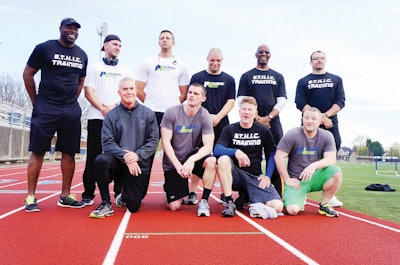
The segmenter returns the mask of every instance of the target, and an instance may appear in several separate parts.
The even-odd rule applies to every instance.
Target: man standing
[[[74,154],[80,152],[81,119],[81,109],[77,101],[79,95],[83,87],[88,60],[87,55],[82,49],[75,44],[80,26],[78,22],[72,18],[66,18],[61,21],[59,29],[61,37],[57,40],[50,40],[36,46],[29,59],[23,73],[26,90],[34,106],[32,115],[29,151],[32,151],[28,165],[28,195],[25,201],[25,211],[30,212],[40,211],[35,195],[37,183],[46,151],[50,151],[51,140],[56,132],[57,138],[56,150],[61,151],[62,188],[60,197],[58,201],[58,206],[63,207],[80,208],[84,207],[70,191],[75,165]],[[37,93],[34,75],[41,69],[41,80]]]
[[[214,155],[218,157],[218,174],[226,201],[225,207],[222,212],[222,216],[227,217],[233,217],[235,212],[235,205],[232,198],[232,189],[238,191],[244,191],[248,193],[249,199],[252,203],[261,203],[266,205],[270,211],[274,211],[276,216],[283,210],[283,204],[280,196],[276,190],[271,184],[271,179],[272,173],[275,168],[274,158],[275,150],[275,142],[269,129],[265,126],[254,122],[257,112],[257,101],[252,97],[243,97],[240,102],[240,106],[239,111],[240,121],[224,128],[218,141],[214,149]],[[263,150],[270,158],[265,174],[263,177],[261,167]]]
[[[120,82],[118,93],[122,102],[105,116],[101,133],[101,137],[103,153],[98,156],[95,160],[94,172],[101,196],[102,202],[90,215],[91,218],[103,218],[114,214],[111,203],[109,189],[109,184],[112,180],[109,172],[118,172],[117,176],[122,184],[121,200],[125,204],[129,211],[133,213],[138,211],[141,205],[141,201],[146,195],[149,183],[152,163],[159,139],[159,130],[154,112],[138,102],[136,98],[136,90],[134,80],[128,77],[124,77]]]
[[[253,96],[256,100],[258,104],[258,113],[255,120],[271,129],[276,145],[282,137],[283,131],[279,116],[280,112],[284,109],[287,98],[284,77],[279,73],[269,67],[268,63],[271,56],[271,52],[269,46],[262,44],[257,49],[255,56],[257,59],[257,66],[249,71],[243,74],[240,80],[238,92],[238,97],[243,96]],[[275,171],[272,177],[272,183],[275,187],[280,195],[282,191],[282,184],[278,173]]]
[[[101,130],[104,118],[107,113],[119,104],[120,100],[118,93],[119,82],[123,77],[132,76],[131,70],[120,62],[118,58],[121,48],[121,39],[116,35],[107,35],[104,41],[103,46],[101,50],[104,51],[104,56],[101,61],[89,66],[87,76],[84,85],[85,97],[90,103],[87,115],[88,119],[87,138],[87,152],[85,169],[83,175],[84,190],[81,203],[87,205],[92,205],[96,186],[93,170],[94,161],[97,156],[102,153],[101,142]],[[117,180],[114,189],[117,196],[121,193],[121,187]]]
[[[278,144],[275,156],[276,166],[285,183],[284,190],[284,205],[289,215],[296,215],[303,210],[307,193],[315,191],[323,191],[323,196],[319,208],[319,213],[331,217],[338,217],[338,213],[331,207],[330,201],[340,187],[342,180],[342,173],[340,168],[335,166],[336,160],[336,151],[334,138],[331,133],[323,129],[319,128],[321,121],[321,113],[316,107],[310,107],[304,111],[302,120],[303,124],[302,127],[295,128],[287,132]]]
[[[161,134],[164,153],[163,160],[163,165],[165,180],[164,188],[166,197],[166,203],[168,208],[173,211],[178,210],[181,206],[182,198],[188,195],[188,178],[194,175],[202,179],[204,188],[203,195],[198,207],[198,216],[210,216],[208,200],[210,194],[215,180],[216,166],[216,158],[211,155],[214,141],[214,136],[211,118],[207,110],[200,105],[206,100],[206,90],[201,84],[195,83],[190,85],[187,95],[187,99],[185,103],[167,109],[161,123]]]
[[[345,105],[345,94],[342,80],[339,76],[326,72],[325,68],[326,62],[326,56],[324,52],[320,51],[314,51],[310,57],[310,64],[312,68],[312,73],[300,79],[297,84],[295,102],[297,107],[302,113],[310,107],[316,107],[323,113],[321,123],[321,128],[328,130],[334,135],[336,150],[339,151],[341,144],[341,137],[339,132],[338,119],[337,115]],[[343,206],[343,203],[334,196],[331,202],[334,207],[339,206],[337,207]]]
[[[136,81],[137,93],[138,98],[148,107],[156,113],[158,124],[160,124],[165,110],[170,107],[181,103],[185,100],[189,83],[189,76],[186,67],[183,62],[176,58],[172,53],[172,48],[175,44],[174,34],[168,30],[162,30],[159,36],[160,53],[145,60],[139,70]]]
[[[234,106],[236,91],[234,78],[221,70],[221,65],[223,61],[222,51],[217,48],[212,48],[207,56],[208,68],[193,75],[190,82],[191,84],[196,83],[202,84],[207,90],[207,96],[206,101],[202,103],[202,106],[208,110],[211,115],[211,117],[213,124],[214,136],[215,134],[214,145],[217,141],[223,128],[229,124],[228,114]],[[199,182],[198,178],[195,177],[191,179],[191,184],[190,193],[187,199],[182,203],[189,204],[197,204],[197,197],[196,190]]]

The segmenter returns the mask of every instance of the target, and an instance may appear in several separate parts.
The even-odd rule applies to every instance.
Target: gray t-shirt
[[[202,146],[202,135],[214,134],[211,117],[208,111],[202,106],[194,116],[189,116],[184,112],[183,105],[177,105],[166,110],[160,126],[173,131],[173,135],[171,140],[171,144],[179,161],[182,163],[187,159],[189,155],[194,149]],[[167,156],[163,155],[163,167],[164,171],[172,170],[174,167]]]
[[[291,178],[299,178],[300,174],[303,170],[306,167],[312,163],[319,160],[323,158],[323,154],[326,152],[336,151],[335,142],[332,133],[326,130],[318,128],[317,135],[310,139],[306,137],[302,127],[298,127],[288,131],[283,137],[278,144],[277,149],[281,150],[288,153],[288,172]]]

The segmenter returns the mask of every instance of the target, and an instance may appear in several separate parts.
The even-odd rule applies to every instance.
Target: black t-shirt
[[[230,99],[235,99],[236,91],[235,85],[235,81],[233,77],[224,72],[218,75],[214,75],[210,74],[205,70],[204,70],[193,75],[191,79],[190,84],[199,83],[203,85],[207,90],[206,101],[202,103],[202,106],[208,110],[210,114],[216,114],[222,109],[226,102]],[[220,121],[219,126],[222,128],[229,124],[228,116],[226,116]]]
[[[333,104],[337,104],[341,109],[345,107],[345,94],[342,79],[338,76],[327,72],[323,74],[310,74],[304,77],[298,81],[295,100],[297,108],[302,111],[306,104],[319,109],[323,113],[330,109]]]
[[[269,129],[265,126],[258,123],[254,123],[252,127],[248,129],[241,127],[239,122],[229,125],[224,128],[219,139],[218,140],[217,144],[220,144],[225,147],[239,149],[245,153],[246,153],[250,160],[251,166],[240,168],[253,175],[258,176],[262,174],[261,164],[262,160],[262,152],[264,147],[264,153],[268,154],[276,150],[274,139]],[[234,163],[238,165],[237,159],[233,157]]]
[[[287,97],[284,79],[282,75],[274,70],[270,69],[266,70],[259,70],[256,68],[254,68],[249,71],[243,74],[241,77],[237,96],[250,96],[254,97],[257,101],[258,105],[258,114],[263,117],[270,113],[277,102],[277,97]]]
[[[49,103],[60,105],[68,105],[76,102],[78,97],[77,90],[80,76],[85,78],[88,61],[87,55],[79,46],[75,45],[71,49],[60,44],[58,40],[50,40],[48,41],[37,45],[29,58],[27,63],[30,67],[41,70],[41,79],[38,91],[38,97]]]

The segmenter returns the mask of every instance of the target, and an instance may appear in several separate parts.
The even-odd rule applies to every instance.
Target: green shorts
[[[332,165],[334,166],[329,166],[325,168],[321,169],[315,171],[310,181],[300,181],[301,187],[300,189],[296,189],[292,186],[284,185],[284,192],[283,196],[284,202],[284,206],[293,205],[299,205],[300,207],[304,207],[304,203],[306,198],[307,193],[315,191],[319,191],[323,190],[323,186],[332,176],[338,172],[341,172],[341,170],[338,166]]]

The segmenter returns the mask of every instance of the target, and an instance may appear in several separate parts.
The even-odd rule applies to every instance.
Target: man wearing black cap
[[[26,90],[34,106],[31,123],[29,151],[32,151],[28,166],[28,195],[25,201],[25,211],[30,212],[40,211],[35,195],[36,187],[46,151],[50,151],[52,137],[57,133],[57,140],[56,149],[62,153],[61,161],[62,177],[62,189],[58,203],[59,207],[81,208],[85,206],[77,201],[74,195],[70,193],[71,185],[75,167],[74,154],[80,152],[81,122],[81,109],[77,101],[79,95],[83,87],[88,60],[87,54],[79,47],[75,43],[78,36],[78,29],[82,26],[72,18],[66,18],[61,21],[59,28],[60,34],[59,40],[49,40],[36,46],[29,58],[23,74]],[[41,80],[37,91],[34,76],[41,69]]]
[[[96,157],[102,153],[101,138],[101,130],[104,118],[107,113],[117,105],[120,100],[118,93],[119,82],[124,77],[132,76],[131,70],[127,67],[119,62],[118,56],[121,48],[121,39],[116,35],[109,34],[104,40],[103,46],[101,50],[105,52],[102,60],[88,67],[88,72],[85,80],[84,87],[85,96],[90,103],[87,115],[88,119],[88,129],[86,165],[83,175],[84,190],[81,203],[85,205],[92,205],[95,191],[95,177],[93,171],[94,162]],[[120,182],[114,178],[114,189],[115,195],[119,195],[121,192]],[[121,203],[116,206],[122,206]],[[116,177],[118,174],[114,174]]]

